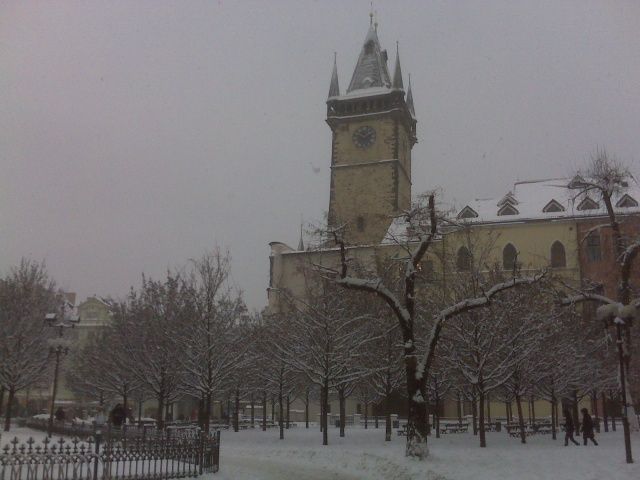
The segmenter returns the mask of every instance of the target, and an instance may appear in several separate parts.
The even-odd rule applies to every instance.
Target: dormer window
[[[638,207],[638,202],[628,194],[626,194],[616,203],[616,207],[621,208],[629,208]]]
[[[501,207],[507,204],[515,205],[519,204],[512,192],[508,192],[497,204],[498,207]]]
[[[517,215],[519,214],[519,212],[514,206],[509,203],[507,203],[499,209],[497,214],[498,216]]]
[[[577,208],[580,211],[591,210],[595,210],[599,208],[598,204],[595,201],[588,197],[585,197],[580,203]]]
[[[585,187],[585,182],[583,178],[579,175],[576,175],[570,182],[568,185],[569,190],[570,189],[577,189]]]
[[[565,208],[558,202],[554,199],[552,199],[543,209],[544,214],[545,213],[556,213],[565,211]]]
[[[476,218],[478,217],[478,213],[468,206],[465,206],[459,213],[457,216],[458,219],[467,219]]]

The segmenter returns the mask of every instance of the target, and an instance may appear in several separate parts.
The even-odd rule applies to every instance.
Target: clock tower
[[[377,24],[371,23],[348,88],[344,94],[340,93],[335,57],[327,105],[327,121],[332,133],[330,202],[328,220],[330,228],[343,227],[346,243],[354,245],[378,244],[382,241],[394,216],[411,206],[411,150],[416,141],[416,122],[410,82],[405,95],[398,51],[392,80],[389,74],[386,51],[381,49],[377,34]]]

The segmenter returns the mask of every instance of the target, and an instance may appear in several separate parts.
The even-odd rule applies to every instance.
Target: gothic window
[[[515,247],[509,242],[503,249],[503,269],[508,271],[512,271],[516,264],[517,255],[517,251]]]
[[[586,257],[589,262],[596,262],[601,260],[602,256],[601,248],[601,244],[599,232],[593,231],[586,238]]]
[[[560,241],[555,241],[551,247],[551,268],[562,268],[566,267],[566,255],[564,246]]]
[[[616,203],[616,207],[621,208],[627,208],[638,207],[638,202],[633,198],[627,194],[626,194]]]
[[[593,210],[598,209],[598,205],[595,201],[588,197],[585,197],[580,203],[577,208],[580,211],[589,210]]]
[[[469,249],[463,246],[458,249],[456,264],[458,271],[471,271],[471,265],[472,257]]]
[[[544,214],[545,213],[554,213],[561,212],[565,210],[563,206],[558,202],[557,201],[552,199],[543,209]]]
[[[362,216],[358,216],[356,220],[356,227],[359,232],[363,232],[365,229],[365,221],[363,217]]]

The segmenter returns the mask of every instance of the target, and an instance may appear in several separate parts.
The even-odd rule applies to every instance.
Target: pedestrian
[[[582,430],[584,445],[587,445],[589,438],[593,443],[596,447],[598,444],[595,439],[594,434],[594,427],[592,418],[589,414],[587,408],[582,408],[581,411],[583,415],[582,426]]]
[[[118,403],[112,410],[110,414],[110,420],[113,426],[118,427],[122,426],[126,419],[126,412],[123,406]]]
[[[579,442],[576,441],[573,436],[574,432],[574,425],[572,417],[569,411],[565,409],[563,412],[565,418],[565,422],[564,426],[565,430],[565,446],[568,446],[569,439],[574,445],[579,445]]]
[[[64,422],[66,416],[65,412],[62,407],[58,407],[58,408],[55,413],[55,419],[59,422]]]

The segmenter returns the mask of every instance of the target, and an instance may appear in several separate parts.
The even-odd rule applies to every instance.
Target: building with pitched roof
[[[417,237],[401,214],[411,203],[411,151],[417,140],[417,123],[410,83],[405,91],[398,51],[392,78],[387,65],[388,55],[381,47],[377,33],[377,25],[371,22],[347,90],[341,93],[335,58],[327,101],[327,121],[332,133],[330,198],[328,224],[329,229],[342,228],[350,257],[365,265],[374,265],[381,259],[398,258],[407,254],[402,245],[417,245]],[[423,261],[422,270],[430,273],[432,280],[445,286],[445,275],[469,268],[469,260],[473,254],[469,245],[469,232],[473,233],[474,239],[485,244],[486,253],[484,265],[500,266],[506,271],[512,271],[516,263],[524,271],[548,268],[574,286],[590,282],[600,284],[607,294],[612,295],[616,285],[611,238],[607,230],[593,227],[606,223],[606,211],[599,199],[579,193],[580,177],[517,182],[507,193],[498,198],[473,200],[456,208],[450,219],[463,226],[437,239]],[[280,242],[271,242],[267,314],[284,311],[282,292],[286,291],[295,297],[303,297],[308,289],[306,271],[310,265],[338,269],[339,251],[325,243],[313,247],[308,240],[306,250],[301,237],[298,250]],[[640,233],[640,187],[631,184],[625,193],[614,199],[616,212],[621,220],[623,233],[631,237]],[[454,416],[456,404],[446,403],[444,414]],[[494,415],[505,415],[505,407],[493,406]],[[539,405],[537,411],[545,416],[548,412],[548,405]],[[635,273],[634,288],[640,288],[640,274]],[[454,259],[448,263],[441,258]]]

